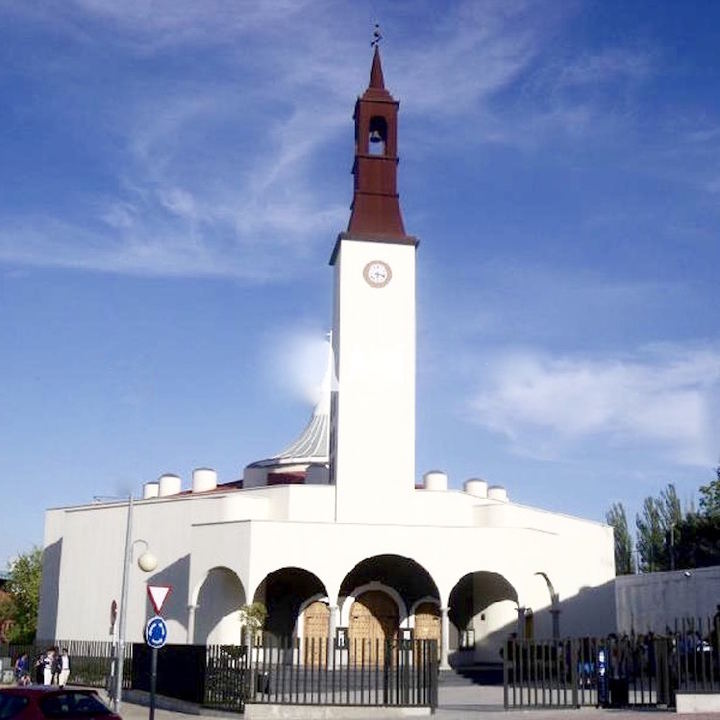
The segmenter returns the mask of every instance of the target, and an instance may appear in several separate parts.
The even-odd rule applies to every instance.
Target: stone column
[[[330,658],[335,656],[336,651],[335,646],[335,641],[336,629],[339,623],[339,609],[337,605],[329,607],[328,632],[328,661],[330,664]]]
[[[518,615],[517,628],[517,639],[521,640],[525,639],[525,616],[526,608],[524,607],[518,606],[517,611]]]
[[[331,647],[334,647],[335,636],[338,625],[339,619],[339,610],[338,606],[330,606],[329,621],[329,626],[328,630],[329,634],[329,638],[331,642]]]
[[[552,635],[553,639],[560,639],[560,612],[561,612],[558,594],[553,594],[551,598],[551,610],[550,610],[552,618]]]
[[[187,636],[187,644],[194,644],[195,615],[198,605],[188,605]]]
[[[443,607],[441,610],[441,644],[440,665],[440,669],[450,669],[449,660],[449,637],[450,631],[449,612],[449,608]]]

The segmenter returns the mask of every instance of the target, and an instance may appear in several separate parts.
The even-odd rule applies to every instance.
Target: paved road
[[[532,710],[515,710],[505,711],[502,706],[502,688],[483,686],[441,687],[439,689],[439,708],[433,717],[437,720],[559,720],[631,720],[672,720],[683,718],[690,720],[720,720],[720,713],[683,715],[661,710],[606,710],[593,708]],[[218,720],[218,716],[238,719],[238,715],[221,713],[192,715],[166,710],[156,710],[155,720]],[[148,720],[148,708],[142,705],[124,702],[121,709],[122,720]],[[397,719],[397,715],[375,715],[371,719],[368,714],[367,720],[379,720],[384,717]],[[354,720],[365,720],[360,716]]]

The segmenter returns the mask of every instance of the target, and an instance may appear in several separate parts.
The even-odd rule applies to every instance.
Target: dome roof
[[[326,464],[329,460],[330,399],[332,390],[336,388],[334,368],[334,358],[331,344],[328,342],[328,362],[321,386],[320,397],[306,426],[297,438],[282,451],[266,459],[255,462],[247,466],[252,468],[275,467],[293,465]]]

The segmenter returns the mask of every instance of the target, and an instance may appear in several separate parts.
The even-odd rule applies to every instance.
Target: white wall
[[[651,631],[662,634],[667,626],[673,628],[675,619],[688,618],[702,618],[704,622],[715,614],[720,600],[720,565],[708,568],[619,576],[615,584],[618,625],[618,631],[628,633],[633,629],[637,633]]]
[[[341,521],[386,522],[400,514],[402,504],[410,499],[415,479],[415,246],[409,245],[342,239],[335,261],[336,294],[333,339],[339,389],[335,401],[333,461],[335,482],[337,486],[337,518]],[[383,287],[372,287],[364,280],[363,271],[367,263],[374,260],[384,261],[392,268],[392,279]]]
[[[127,637],[139,642],[150,610],[145,591],[147,582],[174,586],[165,611],[171,642],[187,642],[190,606],[202,604],[202,585],[214,568],[227,568],[237,576],[235,596],[243,595],[248,601],[267,574],[284,567],[299,567],[315,574],[324,584],[332,603],[336,603],[342,581],[355,565],[372,556],[390,554],[413,559],[428,571],[438,588],[441,605],[446,606],[453,587],[467,574],[483,570],[500,574],[516,589],[520,606],[538,608],[538,571],[550,577],[563,608],[562,632],[586,632],[589,621],[613,630],[614,607],[598,589],[610,586],[614,575],[612,532],[606,526],[521,506],[489,504],[483,517],[489,524],[486,528],[467,524],[482,501],[460,492],[436,493],[414,492],[420,506],[434,499],[439,510],[435,525],[416,521],[412,503],[402,506],[397,523],[333,523],[334,486],[278,486],[195,496],[186,495],[135,502],[133,537],[147,540],[160,563],[156,571],[145,576],[133,562],[130,575]],[[109,639],[109,603],[120,598],[127,505],[121,503],[47,511],[45,550],[56,558],[56,580],[45,576],[40,616],[41,634],[69,639]],[[198,624],[216,616],[218,627],[212,638],[233,643],[236,626],[230,621],[219,623],[218,599],[210,597],[196,613]],[[507,612],[494,618],[491,612],[484,630],[491,633],[507,623]],[[503,511],[500,527],[492,526],[494,506]],[[453,526],[453,512],[461,519]],[[611,626],[604,626],[612,610]]]

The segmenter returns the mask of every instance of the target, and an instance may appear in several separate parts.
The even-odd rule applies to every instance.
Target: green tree
[[[646,497],[643,503],[642,512],[636,515],[637,543],[640,559],[640,568],[644,573],[664,569],[665,535],[657,499],[652,497]]]
[[[688,512],[686,517],[678,524],[674,536],[674,550],[675,568],[690,568],[705,567],[720,564],[720,467],[715,469],[716,479],[705,485],[700,487],[699,512]]]
[[[267,610],[264,604],[260,602],[255,602],[241,606],[239,614],[243,634],[247,643],[251,643],[257,634],[262,628],[267,617]]]
[[[716,478],[707,485],[701,486],[699,490],[700,497],[699,502],[700,514],[709,517],[720,517],[720,466],[715,470]]]
[[[616,575],[631,574],[635,572],[635,566],[633,554],[633,542],[629,532],[625,509],[622,502],[612,504],[606,515],[606,521],[614,529],[614,547]]]
[[[42,557],[42,550],[34,546],[29,552],[19,555],[10,567],[10,577],[6,587],[10,599],[9,603],[3,603],[3,607],[0,611],[9,613],[6,618],[14,622],[9,632],[8,641],[15,643],[28,643],[34,641],[36,629],[39,603]]]
[[[636,515],[637,545],[640,556],[640,567],[643,572],[668,570],[675,565],[675,550],[676,542],[685,518],[675,486],[670,482],[657,498],[646,497],[643,504],[641,513]]]

